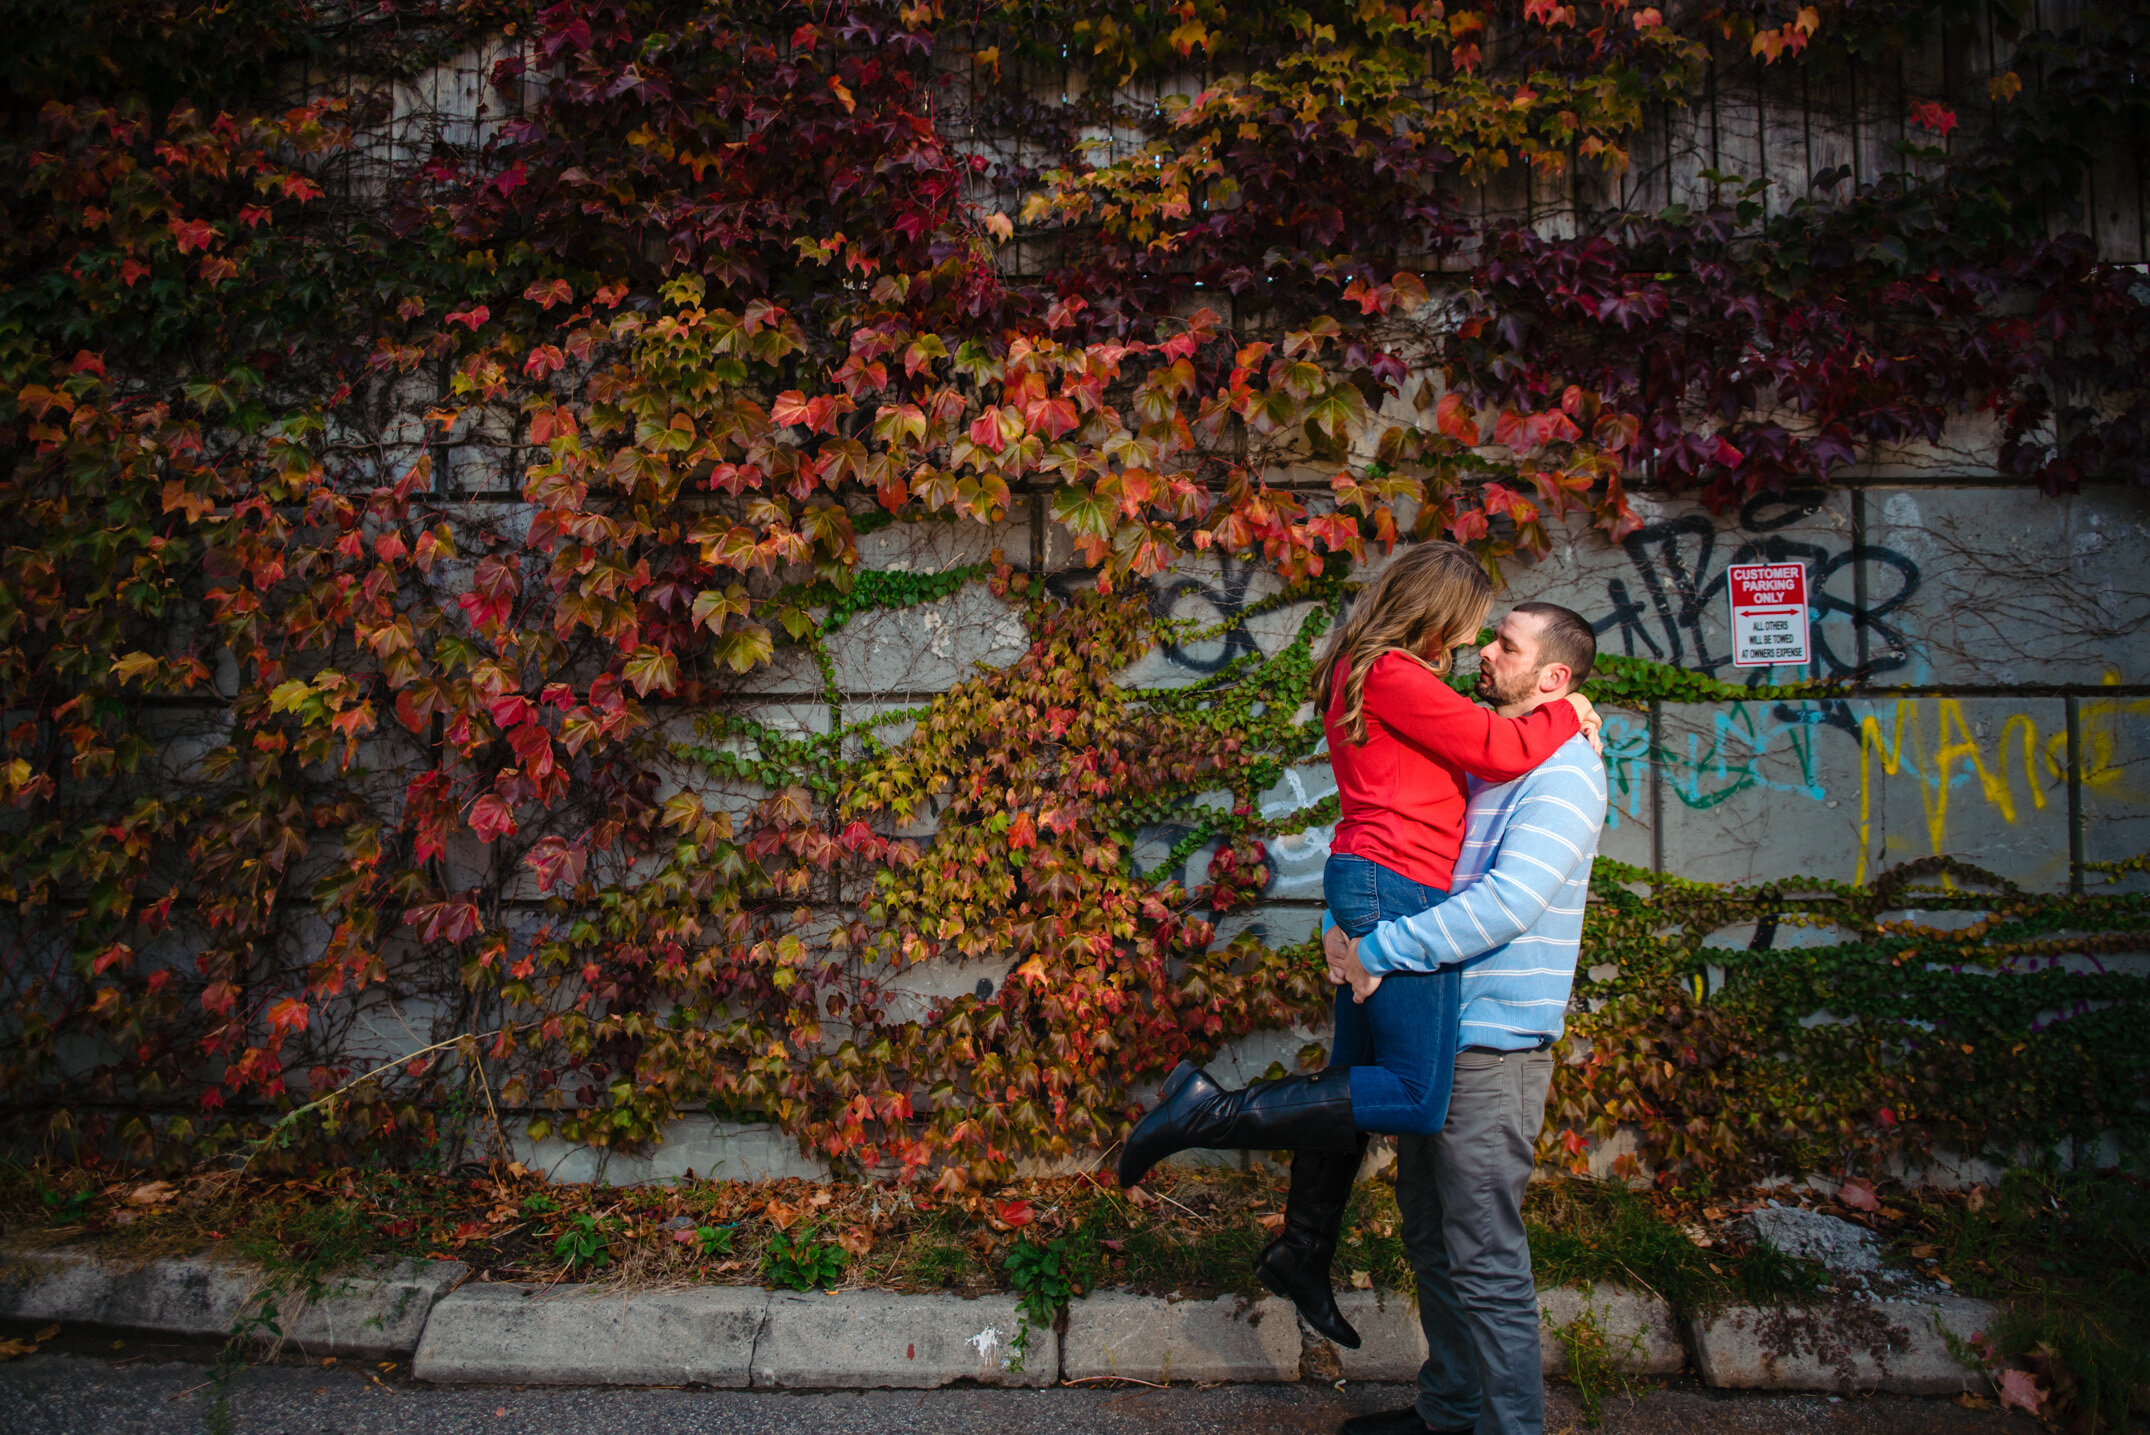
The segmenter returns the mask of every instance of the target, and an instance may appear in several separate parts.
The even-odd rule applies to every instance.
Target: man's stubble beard
[[[1538,673],[1534,672],[1519,676],[1513,691],[1502,688],[1492,674],[1481,666],[1473,691],[1477,699],[1497,708],[1526,702],[1533,694]]]

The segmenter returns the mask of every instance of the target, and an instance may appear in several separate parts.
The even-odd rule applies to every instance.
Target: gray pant
[[[1466,1049],[1457,1058],[1453,1093],[1444,1127],[1438,1135],[1399,1137],[1397,1191],[1403,1238],[1417,1281],[1420,1317],[1430,1354],[1420,1373],[1417,1410],[1436,1431],[1476,1430],[1477,1435],[1540,1435],[1544,1403],[1537,1297],[1521,1210],[1555,1062],[1548,1050],[1501,1054]]]

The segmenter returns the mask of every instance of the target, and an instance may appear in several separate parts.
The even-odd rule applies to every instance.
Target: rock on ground
[[[1882,1248],[1873,1233],[1837,1217],[1796,1206],[1766,1206],[1752,1212],[1733,1223],[1733,1232],[1744,1240],[1769,1245],[1789,1256],[1815,1260],[1836,1274],[1866,1274],[1882,1269]]]

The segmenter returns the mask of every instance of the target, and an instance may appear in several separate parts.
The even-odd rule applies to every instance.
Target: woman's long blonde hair
[[[1348,619],[1334,632],[1319,661],[1314,696],[1317,711],[1325,715],[1332,703],[1338,666],[1346,666],[1342,723],[1352,742],[1363,744],[1368,736],[1363,707],[1363,685],[1372,666],[1386,653],[1401,653],[1439,673],[1447,672],[1453,648],[1475,638],[1487,615],[1494,591],[1485,570],[1469,552],[1452,542],[1425,542],[1399,553],[1358,598]]]

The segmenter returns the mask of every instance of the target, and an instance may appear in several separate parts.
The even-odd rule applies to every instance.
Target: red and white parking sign
[[[1810,660],[1807,582],[1804,565],[1799,563],[1734,565],[1728,569],[1728,593],[1730,601],[1734,666],[1749,667],[1805,664]]]

